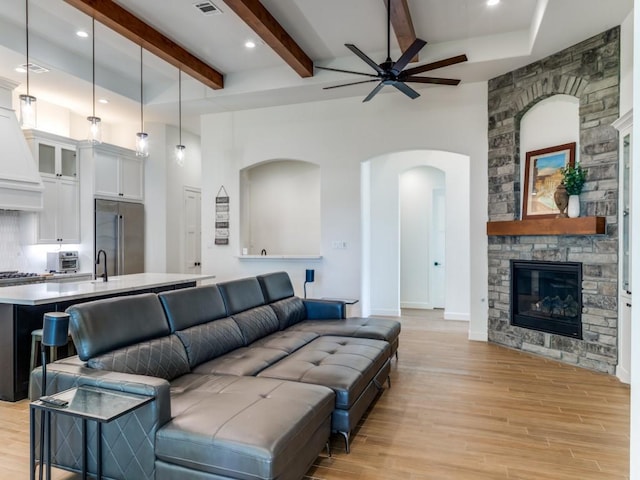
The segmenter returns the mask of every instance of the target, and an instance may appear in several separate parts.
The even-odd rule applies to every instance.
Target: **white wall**
[[[400,297],[401,308],[434,308],[433,301],[431,297],[430,259],[432,254],[430,242],[433,220],[433,209],[432,202],[434,189],[445,187],[445,176],[443,171],[430,167],[417,167],[407,171],[400,175],[400,234],[401,240],[400,256],[401,260]]]
[[[621,116],[633,107],[633,58],[634,54],[633,41],[634,34],[633,21],[633,10],[623,22],[621,25],[620,68],[620,105],[619,107]]]
[[[243,215],[241,219],[242,229],[241,244],[242,248],[247,248],[250,255],[260,254],[263,249],[270,255],[318,255],[320,251],[320,169],[317,165],[293,160],[274,160],[249,168],[242,172],[241,193]]]
[[[178,128],[161,124],[147,124],[146,128],[150,141],[150,155],[145,161],[145,224],[146,228],[145,253],[145,268],[146,272],[179,273],[185,271],[184,244],[184,210],[183,187],[187,186],[199,188],[201,184],[201,158],[200,137],[182,130],[182,142],[185,146],[185,161],[182,167],[175,162],[174,149],[179,140]],[[206,211],[212,217],[212,207]]]
[[[455,87],[437,87],[421,90],[422,96],[413,101],[395,92],[380,94],[373,101],[363,104],[362,97],[209,115],[202,116],[203,191],[203,272],[217,274],[218,281],[277,270],[287,270],[300,294],[305,268],[316,268],[316,281],[313,286],[313,296],[334,296],[359,298],[363,301],[352,312],[365,301],[369,293],[362,288],[375,276],[373,272],[364,280],[362,272],[367,270],[361,259],[368,246],[362,240],[362,212],[369,207],[360,204],[362,162],[394,152],[425,149],[459,153],[469,157],[471,186],[465,178],[456,187],[469,194],[470,214],[470,234],[474,238],[468,262],[470,275],[470,334],[472,338],[487,339],[487,259],[486,221],[487,217],[487,83],[483,82]],[[241,169],[274,158],[293,158],[318,164],[321,169],[321,260],[308,261],[239,259],[239,178]],[[213,224],[212,207],[216,192],[223,183],[230,196],[230,246],[213,246]],[[347,249],[331,249],[333,241],[346,241]],[[397,297],[399,281],[393,283]],[[397,176],[393,188],[397,190]],[[371,210],[372,218],[378,213]]]
[[[445,254],[446,277],[445,282],[445,319],[470,320],[471,256],[471,198],[470,178],[471,162],[468,156],[449,152],[424,150],[401,152],[381,156],[371,160],[370,210],[371,214],[370,230],[363,232],[364,242],[370,244],[370,256],[363,261],[370,267],[371,303],[363,302],[362,309],[365,314],[396,316],[400,314],[400,205],[399,178],[404,172],[420,166],[431,166],[445,172],[446,234],[447,248]],[[482,238],[486,237],[486,233],[482,231]]]

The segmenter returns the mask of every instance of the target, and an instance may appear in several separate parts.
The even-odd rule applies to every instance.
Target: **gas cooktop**
[[[8,286],[35,283],[39,282],[44,281],[44,275],[36,273],[31,273],[15,271],[0,271],[0,286]]]

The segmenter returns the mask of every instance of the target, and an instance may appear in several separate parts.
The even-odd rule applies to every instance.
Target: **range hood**
[[[0,76],[0,209],[11,210],[35,211],[43,209],[43,193],[44,187],[37,166],[20,127],[12,106],[12,92],[19,84]]]

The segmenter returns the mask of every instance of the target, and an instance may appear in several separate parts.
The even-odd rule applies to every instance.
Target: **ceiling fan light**
[[[19,96],[20,102],[20,123],[22,128],[27,129],[36,128],[37,119],[36,102],[36,97],[27,94],[23,94]]]

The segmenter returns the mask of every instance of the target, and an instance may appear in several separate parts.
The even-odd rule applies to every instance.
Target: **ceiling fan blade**
[[[396,76],[402,71],[421,49],[425,46],[427,42],[423,40],[417,38],[407,49],[393,66],[391,70]]]
[[[465,54],[453,57],[443,60],[419,66],[408,69],[402,72],[409,76],[444,67],[467,61],[468,59]]]
[[[405,77],[403,76],[401,80],[404,82],[410,82],[430,84],[435,84],[450,85],[454,86],[460,83],[460,79],[451,79],[432,77],[423,77],[409,76]]]
[[[362,103],[367,102],[370,100],[383,88],[384,84],[383,82],[380,82],[369,94],[363,101],[364,102]]]
[[[380,74],[384,74],[384,70],[370,58],[360,50],[356,46],[352,44],[344,44],[349,49],[366,63],[373,68],[376,72]]]
[[[368,83],[376,81],[379,81],[376,79],[372,79],[370,80],[366,80],[355,82],[326,87],[323,87],[323,89],[331,89],[348,86],[360,84],[364,83]]]
[[[414,99],[420,96],[420,94],[407,85],[401,82],[396,82],[392,84],[394,87],[408,96],[412,99]]]
[[[366,73],[339,69],[327,67],[315,66],[315,68],[323,70],[338,72],[345,73],[361,75],[378,78],[378,75],[377,75]]]

